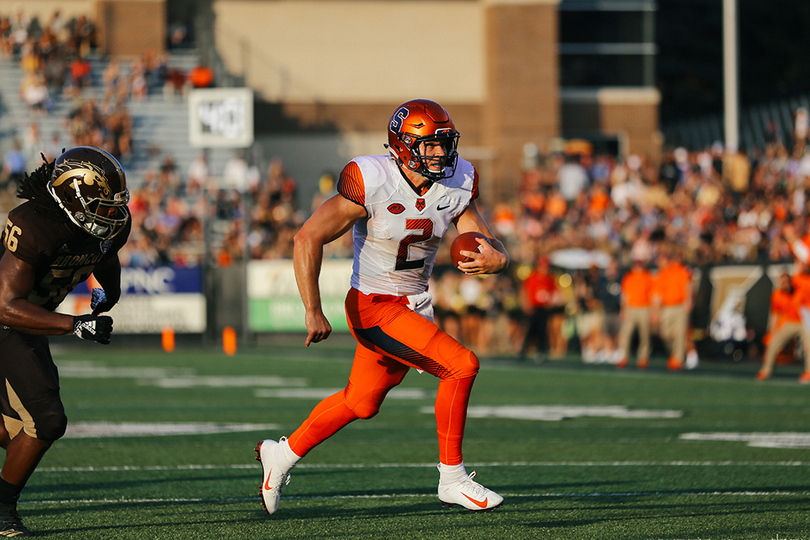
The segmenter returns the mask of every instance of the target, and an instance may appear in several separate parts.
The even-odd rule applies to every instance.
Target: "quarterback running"
[[[0,410],[4,419],[0,426],[0,445],[7,451],[0,475],[0,537],[30,536],[31,532],[24,526],[17,511],[17,501],[24,486],[49,447],[66,432],[67,421],[59,390],[59,378],[46,335],[76,334],[80,338],[106,344],[110,342],[113,320],[108,316],[99,314],[109,310],[119,300],[121,269],[117,253],[127,241],[131,225],[127,204],[129,196],[124,172],[116,159],[105,151],[91,147],[76,147],[65,152],[54,161],[46,163],[22,180],[17,196],[26,201],[10,211],[2,236],[2,257],[0,261],[0,376],[5,382],[0,389]],[[91,314],[72,316],[54,312],[70,291],[92,274],[103,288],[94,290]]]
[[[435,408],[439,453],[438,499],[447,506],[460,505],[472,511],[487,511],[502,505],[503,498],[475,481],[476,472],[466,473],[462,455],[462,443],[471,389],[480,366],[477,356],[435,325],[428,283],[441,239],[453,224],[459,233],[474,231],[485,234],[478,251],[462,251],[469,259],[457,268],[469,275],[497,274],[509,266],[509,259],[503,244],[494,236],[477,208],[478,175],[472,164],[457,155],[459,133],[446,110],[433,101],[419,99],[406,102],[397,108],[388,124],[388,154],[358,157],[347,164],[339,176],[337,193],[318,208],[295,236],[294,267],[297,284],[305,308],[306,346],[326,339],[333,330],[322,309],[318,280],[323,260],[323,247],[353,229],[354,250],[353,271],[345,305],[350,330],[358,342],[347,387],[320,402],[305,421],[287,438],[261,440],[256,449],[264,472],[260,490],[263,506],[270,515],[277,511],[281,490],[289,481],[291,468],[312,449],[355,419],[369,419],[377,414],[387,393],[401,382],[411,367],[439,378]]]

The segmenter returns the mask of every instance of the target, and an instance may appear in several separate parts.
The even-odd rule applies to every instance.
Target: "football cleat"
[[[268,514],[272,514],[277,510],[282,489],[290,482],[290,476],[289,471],[285,471],[279,466],[275,457],[275,453],[279,443],[270,439],[259,442],[255,449],[258,454],[256,459],[261,462],[263,473],[262,481],[260,489],[260,494],[263,507]],[[279,442],[287,438],[282,437]]]
[[[639,358],[637,361],[637,368],[640,369],[646,369],[649,365],[649,360],[646,358]]]
[[[474,470],[470,475],[463,480],[445,485],[439,484],[438,491],[438,496],[443,506],[447,506],[451,508],[456,504],[460,504],[472,512],[479,512],[492,510],[502,505],[503,501],[503,497],[479,484],[473,480],[476,475]]]
[[[802,373],[801,373],[798,379],[799,383],[804,384],[810,384],[810,372],[806,371]]]
[[[34,535],[28,528],[24,526],[16,508],[16,504],[6,504],[0,503],[0,537],[29,537]]]
[[[757,380],[760,381],[764,380],[770,377],[770,373],[766,370],[762,369],[757,372],[756,377]]]

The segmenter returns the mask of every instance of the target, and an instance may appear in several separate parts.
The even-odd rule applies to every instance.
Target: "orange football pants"
[[[348,383],[345,389],[326,398],[315,407],[308,418],[289,438],[290,448],[301,457],[349,423],[359,418],[367,419],[376,415],[387,393],[401,382],[410,368],[417,368],[440,378],[435,404],[440,461],[448,466],[462,463],[462,442],[471,388],[480,365],[477,356],[431,322],[409,308],[407,297],[387,295],[366,295],[352,288],[347,295],[345,306],[350,328],[358,343]]]

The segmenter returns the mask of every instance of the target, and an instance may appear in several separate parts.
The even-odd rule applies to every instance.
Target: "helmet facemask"
[[[410,149],[410,159],[402,164],[412,171],[422,175],[434,182],[454,175],[457,163],[458,154],[457,149],[459,137],[458,132],[448,130],[447,132],[429,136],[417,136],[407,133],[399,133],[399,140]],[[439,157],[426,156],[421,153],[422,144],[434,141],[440,142],[444,150],[444,155]],[[438,163],[438,171],[436,166]]]

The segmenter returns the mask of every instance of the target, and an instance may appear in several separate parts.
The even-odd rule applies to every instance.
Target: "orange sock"
[[[462,441],[466,422],[467,408],[472,387],[475,377],[469,377],[464,379],[444,379],[440,381],[436,398],[435,409],[439,446],[440,462],[446,465],[457,465],[462,463]]]
[[[324,399],[314,408],[308,418],[289,438],[290,447],[294,453],[301,457],[305,456],[310,450],[331,436],[350,422],[358,418],[354,413],[345,403],[343,389],[335,394]]]

